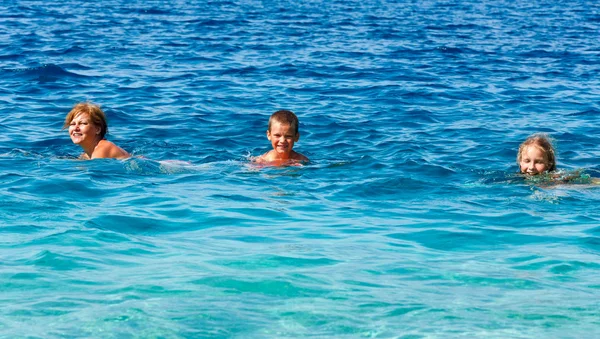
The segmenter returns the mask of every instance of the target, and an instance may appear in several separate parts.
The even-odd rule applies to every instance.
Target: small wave
[[[15,148],[13,149],[12,149],[6,153],[0,153],[0,157],[19,158],[35,158],[37,159],[44,158],[46,157],[42,154],[28,150],[16,148]]]
[[[64,63],[66,64],[62,64],[61,67],[69,69],[84,70],[91,70],[94,68],[77,63]]]
[[[529,176],[518,173],[508,173],[504,171],[485,171],[481,173],[482,177],[477,184],[487,185],[492,184],[524,184],[529,186],[543,188],[570,187],[588,187],[597,184],[599,180],[588,173],[589,170],[578,169],[580,170],[561,170],[556,172],[543,174],[534,176]],[[548,200],[544,197],[539,199],[539,193],[535,193],[536,200]],[[466,185],[474,185],[472,182]]]
[[[170,174],[194,173],[204,169],[204,166],[195,165],[187,161],[175,160],[165,160],[159,161],[141,158],[131,158],[126,160],[125,161],[125,168],[128,172],[140,175]]]
[[[61,51],[60,50],[60,54],[67,54],[84,52],[85,50],[84,48],[77,46],[74,46],[70,47]]]
[[[23,56],[16,54],[7,54],[5,55],[0,55],[0,60],[17,60]]]
[[[541,49],[536,49],[538,50],[533,50],[518,54],[518,56],[526,58],[546,58],[559,59],[563,59],[575,56],[577,54],[570,52],[562,51],[558,52],[552,51],[548,51]]]
[[[247,66],[249,67],[237,68],[223,70],[220,74],[221,75],[245,75],[255,73],[259,70],[257,68],[253,66]]]
[[[173,13],[170,11],[165,10],[158,8],[149,8],[147,9],[141,9],[137,10],[137,13],[141,14],[154,15],[170,15]]]
[[[590,109],[573,113],[567,114],[569,116],[583,116],[592,118],[596,118],[600,117],[600,110],[593,108]]]
[[[187,220],[175,220],[171,217],[153,217],[129,215],[107,214],[92,219],[86,222],[85,226],[89,228],[110,231],[122,234],[160,234],[185,230],[190,230],[198,227],[196,222]]]
[[[590,175],[586,173],[582,170],[564,171],[561,170],[556,172],[533,176],[524,176],[525,182],[531,184],[544,187],[550,187],[560,185],[589,185],[594,183],[594,179]]]
[[[49,82],[65,78],[85,78],[86,76],[82,75],[72,72],[68,71],[62,67],[55,64],[47,64],[37,67],[28,68],[20,69],[4,69],[5,72],[7,72],[24,77],[36,78],[42,82]]]
[[[478,54],[479,52],[475,50],[468,48],[461,48],[453,47],[441,46],[436,48],[439,51],[445,54]]]
[[[43,250],[27,260],[26,263],[30,265],[41,267],[46,267],[61,271],[70,270],[80,270],[85,269],[87,270],[94,269],[94,265],[90,261],[77,256],[73,256],[65,255],[49,251],[50,250]]]
[[[223,20],[217,19],[210,19],[206,20],[203,20],[198,22],[198,26],[202,29],[203,29],[208,26],[217,26],[217,27],[221,26],[232,25],[241,26],[248,23],[248,21],[247,20],[239,19],[233,20],[221,19]]]

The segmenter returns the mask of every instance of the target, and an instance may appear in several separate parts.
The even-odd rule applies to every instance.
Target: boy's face
[[[271,125],[271,129],[267,131],[267,137],[271,142],[273,149],[279,154],[289,154],[292,150],[295,142],[299,140],[299,133],[295,134],[290,124],[286,123],[282,123],[277,121],[273,121]]]
[[[536,175],[545,172],[549,167],[549,163],[547,155],[538,147],[531,145],[525,147],[521,155],[520,163],[520,167],[521,173],[532,175]]]

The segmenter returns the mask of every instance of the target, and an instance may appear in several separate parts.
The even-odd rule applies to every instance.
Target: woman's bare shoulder
[[[98,144],[94,150],[92,154],[92,159],[97,158],[111,158],[122,159],[129,158],[130,154],[110,141],[102,139]]]

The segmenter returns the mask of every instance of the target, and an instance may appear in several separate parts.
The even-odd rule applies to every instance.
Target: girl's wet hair
[[[522,154],[526,147],[530,146],[534,146],[539,148],[546,156],[548,160],[548,171],[550,172],[556,170],[556,160],[555,151],[551,139],[547,135],[543,134],[535,134],[530,136],[520,145],[517,156],[517,164],[520,164]]]
[[[102,110],[98,105],[91,103],[85,102],[83,103],[77,103],[67,115],[63,126],[63,130],[68,128],[72,120],[80,114],[88,114],[89,117],[92,123],[97,126],[101,128],[100,135],[102,139],[108,132],[108,130],[105,113]]]
[[[298,132],[298,126],[299,122],[297,117],[292,111],[286,110],[279,110],[274,113],[271,116],[268,123],[268,131],[271,131],[272,121],[276,121],[283,124],[289,124],[294,131],[297,136]]]

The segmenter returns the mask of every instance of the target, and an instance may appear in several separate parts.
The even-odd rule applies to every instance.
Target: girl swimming
[[[520,168],[520,173],[528,175],[538,175],[543,173],[556,171],[556,162],[555,151],[551,141],[546,135],[540,134],[535,134],[527,138],[520,146],[517,155],[517,162]]]

